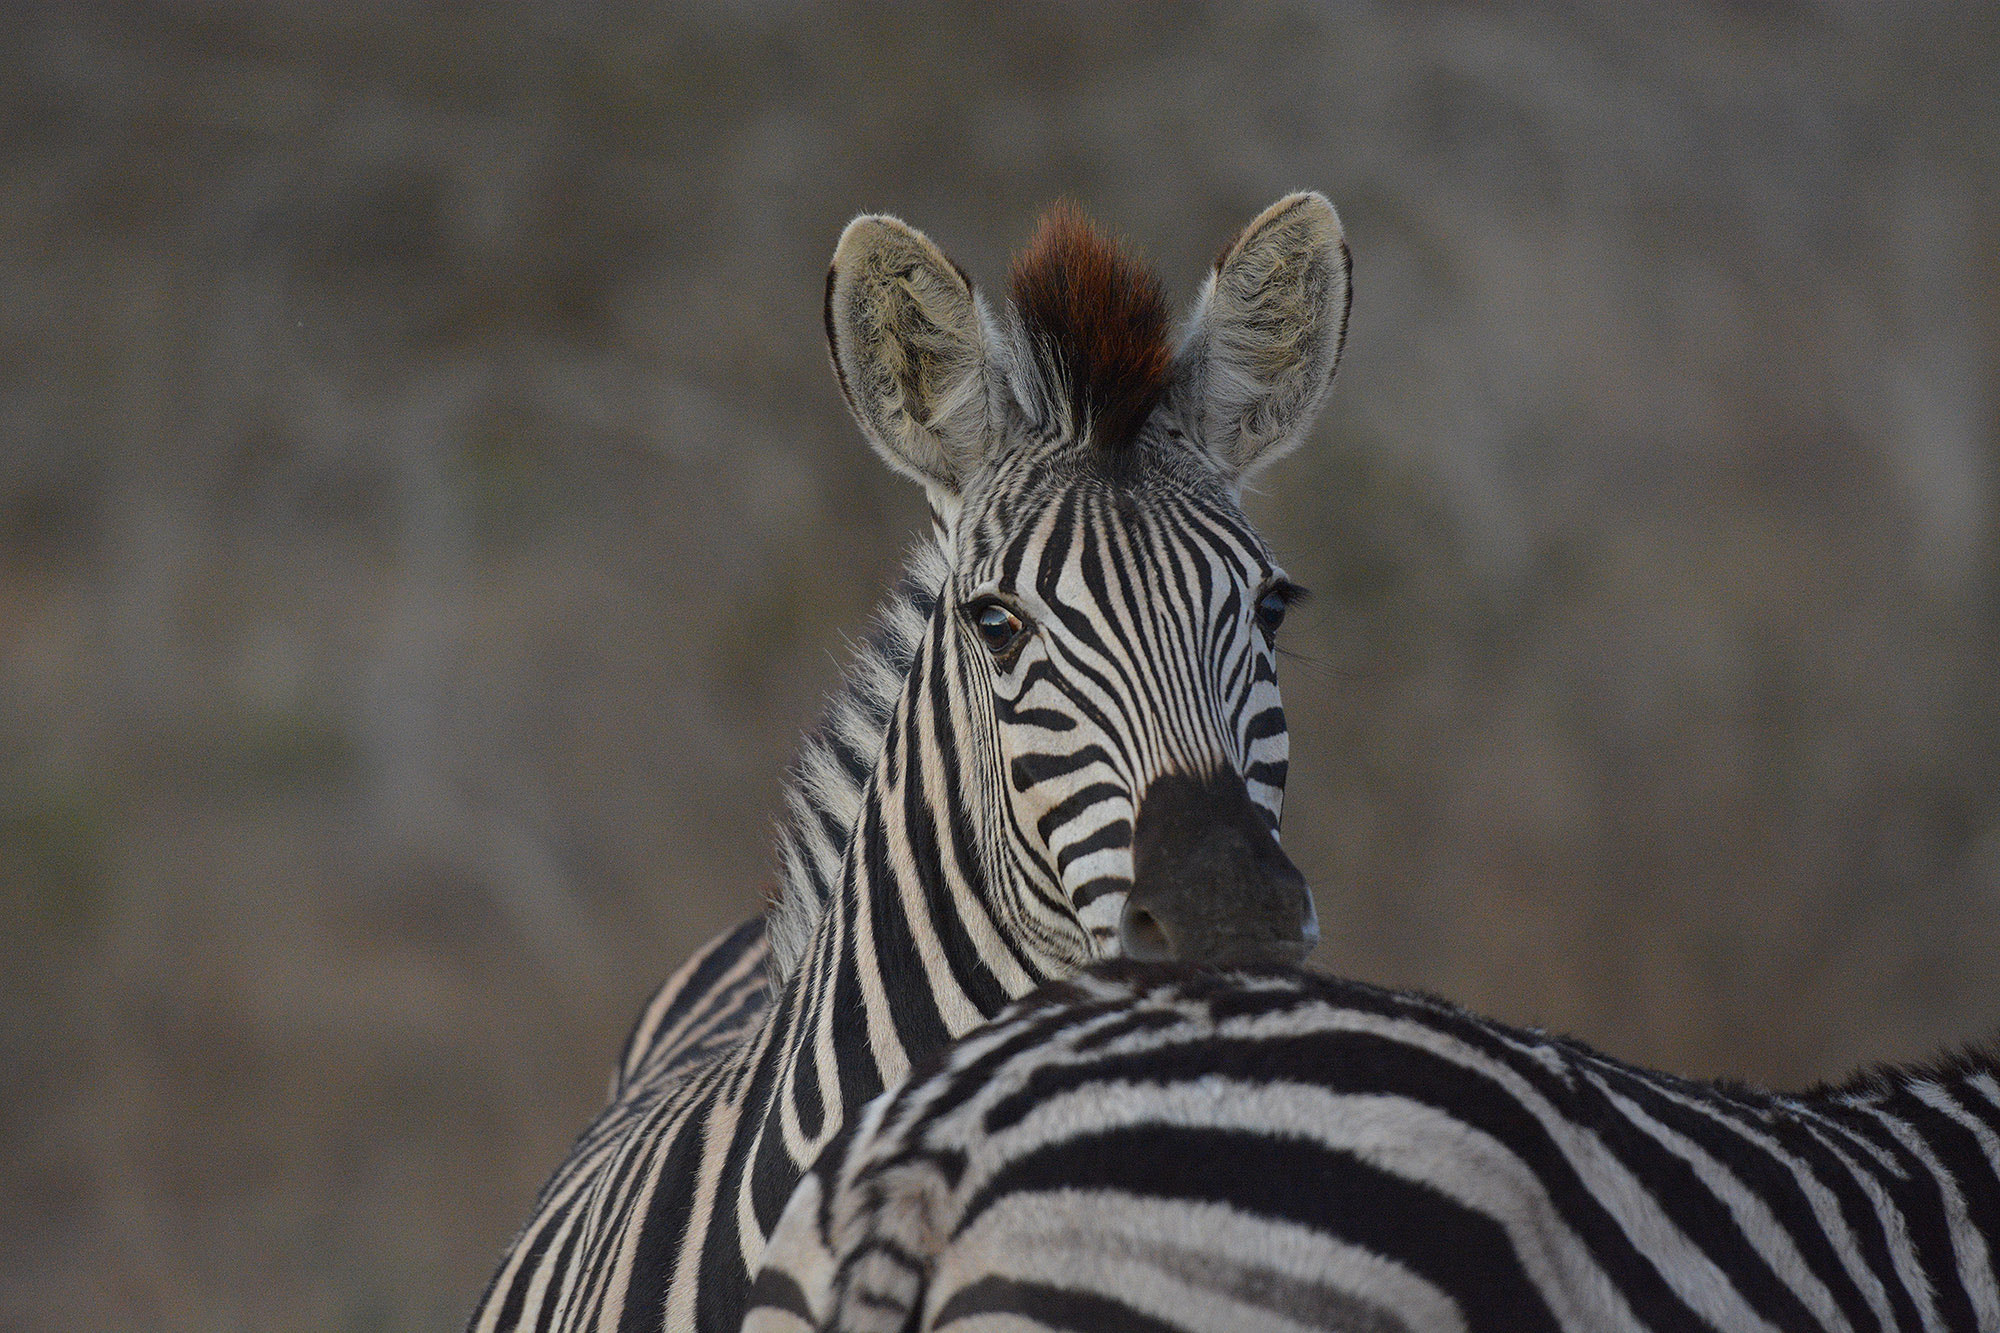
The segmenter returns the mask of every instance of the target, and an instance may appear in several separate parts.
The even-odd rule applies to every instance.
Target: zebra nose
[[[1210,776],[1166,775],[1154,780],[1141,799],[1133,837],[1134,881],[1120,916],[1119,931],[1123,954],[1139,960],[1221,963],[1271,962],[1300,964],[1318,941],[1319,929],[1313,899],[1300,872],[1282,851],[1238,774],[1224,772]]]

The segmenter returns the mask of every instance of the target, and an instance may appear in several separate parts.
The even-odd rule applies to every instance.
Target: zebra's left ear
[[[1314,191],[1287,195],[1256,218],[1222,255],[1198,300],[1178,356],[1177,388],[1186,416],[1215,462],[1237,483],[1297,445],[1315,418],[1333,378],[1343,347],[1350,301],[1350,258],[1341,224],[1331,202]]]

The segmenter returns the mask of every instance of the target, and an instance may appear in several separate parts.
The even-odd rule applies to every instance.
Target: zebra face
[[[932,637],[949,683],[935,734],[961,751],[964,791],[930,793],[955,805],[985,902],[1002,935],[1053,974],[1108,954],[1217,960],[1302,959],[1318,935],[1309,892],[1276,843],[1288,749],[1275,669],[1275,630],[1294,592],[1237,501],[1244,478],[1297,443],[1317,411],[1338,360],[1348,306],[1348,256],[1336,215],[1321,196],[1291,195],[1258,217],[1216,263],[1176,346],[1159,284],[1076,216],[1058,209],[1016,268],[999,317],[927,238],[891,218],[858,218],[843,237],[828,278],[827,328],[843,393],[880,454],[927,487],[947,565]]]
[[[1297,589],[1278,569],[1228,490],[1190,468],[1185,446],[1165,434],[1144,446],[1155,456],[1124,476],[1066,475],[1026,441],[959,511],[959,555],[944,616],[957,622],[956,653],[967,717],[988,721],[989,784],[1004,793],[999,846],[1010,862],[991,881],[1021,887],[1023,900],[1005,904],[1018,932],[1049,934],[1051,951],[1078,961],[1124,953],[1150,957],[1303,957],[1317,931],[1309,892],[1273,838],[1281,815],[1289,745],[1276,673],[1276,629]]]

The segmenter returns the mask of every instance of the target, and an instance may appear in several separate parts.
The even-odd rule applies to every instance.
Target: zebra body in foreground
[[[969,1037],[862,1113],[852,1134],[803,1180],[768,1247],[745,1331],[1010,1329],[1269,1331],[1650,1330],[2000,1330],[2000,1059],[1978,1053],[1790,1096],[1687,1080],[1631,1066],[1566,1040],[1480,1018],[1439,1000],[1281,969],[1223,970],[1112,962],[1044,990]]]
[[[1275,841],[1288,755],[1273,636],[1295,592],[1239,508],[1243,479],[1297,442],[1319,408],[1345,338],[1349,259],[1336,215],[1323,197],[1302,193],[1269,208],[1220,257],[1177,346],[1157,283],[1070,211],[1056,210],[1015,270],[1006,307],[996,314],[927,238],[891,218],[861,217],[842,235],[827,282],[826,324],[841,390],[879,454],[925,486],[935,520],[796,771],[780,847],[782,885],[766,921],[719,941],[661,992],[629,1044],[612,1100],[543,1192],[472,1317],[472,1330],[735,1329],[766,1238],[800,1175],[869,1099],[1011,1001],[1102,956],[1300,960],[1318,934],[1310,893]]]

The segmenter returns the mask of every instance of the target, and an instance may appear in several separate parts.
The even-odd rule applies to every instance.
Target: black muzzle
[[[1317,910],[1305,880],[1272,836],[1265,813],[1251,801],[1241,776],[1227,771],[1200,777],[1172,773],[1155,780],[1140,800],[1133,841],[1134,882],[1120,919],[1120,936],[1125,955],[1136,959],[1216,963],[1274,962],[1300,964],[1318,942]]]

